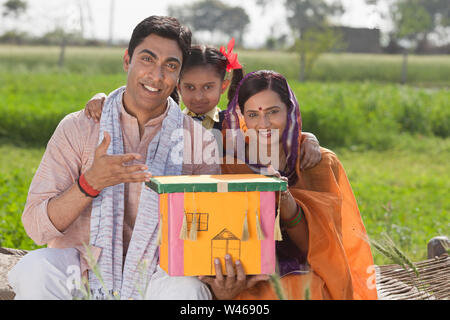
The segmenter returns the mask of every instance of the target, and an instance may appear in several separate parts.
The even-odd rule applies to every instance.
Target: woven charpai
[[[384,300],[432,300],[439,299],[448,300],[450,297],[450,259],[448,255],[444,254],[442,256],[420,262],[414,263],[420,276],[418,278],[412,269],[405,269],[398,265],[386,265],[376,266],[377,288],[378,298]]]
[[[8,283],[7,279],[7,275],[9,271],[28,251],[22,250],[13,249],[5,248],[0,248],[0,300],[9,300],[13,299],[15,295]]]

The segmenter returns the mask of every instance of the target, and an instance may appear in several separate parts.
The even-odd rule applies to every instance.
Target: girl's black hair
[[[183,60],[181,69],[183,67],[189,54],[191,43],[192,34],[189,28],[182,25],[179,22],[176,18],[165,16],[150,16],[139,23],[133,31],[128,47],[128,54],[131,60],[135,49],[145,38],[151,34],[155,34],[159,36],[173,40],[177,42],[182,52]],[[179,97],[176,86],[174,90],[170,96],[179,104]]]
[[[227,97],[228,97],[228,101],[231,102],[235,94],[237,87],[239,83],[243,78],[244,77],[244,73],[243,69],[234,69],[232,78],[228,92]]]
[[[214,68],[221,79],[225,79],[226,74],[226,70],[228,62],[226,57],[217,49],[211,46],[199,45],[193,45],[190,50],[190,53],[185,62],[183,68],[181,72],[180,79],[186,71],[195,67],[208,65]],[[233,74],[228,92],[228,100],[231,100],[233,97],[237,86],[243,77],[243,69],[234,69]]]

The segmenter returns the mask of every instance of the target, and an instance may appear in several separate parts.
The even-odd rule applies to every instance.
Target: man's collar
[[[164,120],[168,113],[169,107],[169,103],[167,103],[165,111],[160,115],[147,121],[144,126],[146,127],[148,126],[152,126],[156,125],[160,123]],[[129,122],[137,122],[137,118],[134,116],[128,113],[124,106],[123,102],[121,105],[121,116],[122,120]]]

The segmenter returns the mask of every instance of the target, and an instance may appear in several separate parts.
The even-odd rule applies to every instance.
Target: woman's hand
[[[302,132],[302,135],[304,135],[307,137],[302,141],[300,151],[300,168],[303,170],[308,169],[313,167],[319,163],[321,159],[320,145],[318,140],[314,134],[306,132]]]
[[[262,275],[246,276],[243,266],[239,260],[235,261],[236,269],[234,268],[231,256],[227,254],[225,257],[225,264],[227,275],[223,276],[222,267],[219,258],[214,259],[215,267],[216,277],[200,276],[199,280],[209,285],[216,299],[221,300],[228,300],[232,299],[238,295],[243,291],[254,286],[258,281],[265,281],[269,279],[269,275]]]
[[[281,195],[280,204],[280,210],[281,218],[284,220],[289,220],[294,217],[294,216],[297,212],[297,204],[291,193],[289,192],[289,188],[288,186],[286,191],[280,191]],[[288,183],[288,178],[286,177],[281,176],[281,175],[278,171],[274,170],[272,166],[269,166],[269,172],[274,176]],[[278,204],[278,194],[276,200]]]
[[[306,218],[301,218],[300,223],[293,227],[287,228],[287,232],[289,237],[305,256],[307,255],[309,244],[309,235],[307,223],[305,221]],[[276,201],[278,202],[278,196],[280,196],[280,219],[287,221],[291,220],[298,214],[300,206],[297,203],[295,199],[290,192],[288,187],[286,191],[280,191],[280,193],[277,197]],[[279,172],[272,169],[274,171],[275,171],[273,175],[284,181],[288,182],[288,178],[281,176]]]
[[[86,116],[90,119],[92,118],[95,122],[99,122],[101,116],[103,105],[107,96],[103,93],[98,93],[92,97],[88,102],[85,107],[84,111]]]

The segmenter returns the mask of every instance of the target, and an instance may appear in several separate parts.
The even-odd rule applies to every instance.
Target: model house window
[[[196,215],[197,225],[197,231],[208,231],[208,224],[209,214],[207,213],[186,213],[186,217],[187,227],[188,231],[190,231],[194,215]]]

